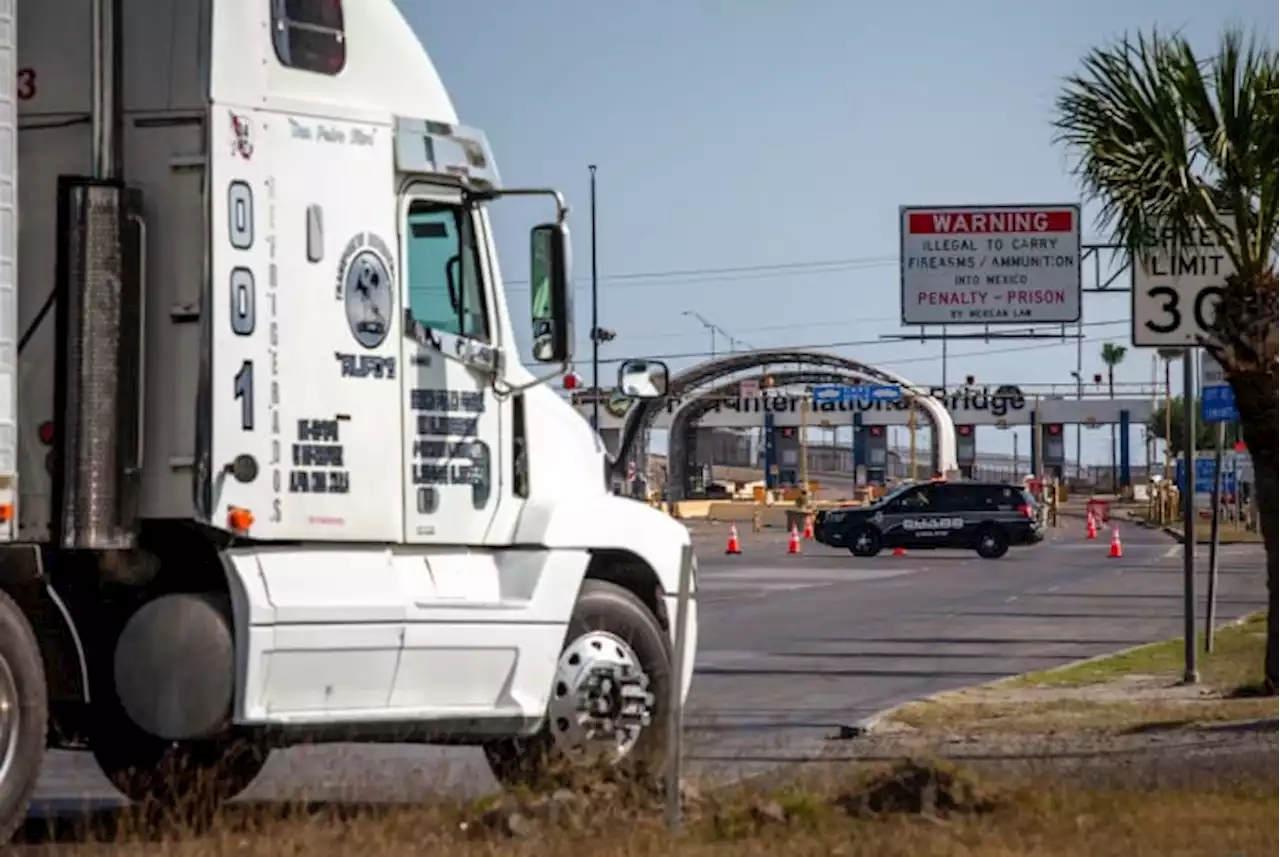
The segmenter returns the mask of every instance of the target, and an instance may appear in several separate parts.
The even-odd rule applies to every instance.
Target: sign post
[[[1057,205],[1012,205],[901,207],[900,212],[902,319],[903,325],[938,325],[1078,322],[1081,318],[1080,207],[1077,203]]]
[[[1222,368],[1206,350],[1201,356],[1201,418],[1204,423],[1216,423],[1213,483],[1211,494],[1211,526],[1209,552],[1209,566],[1206,597],[1205,636],[1205,652],[1212,653],[1214,641],[1215,606],[1218,572],[1222,498],[1221,494],[1222,472],[1226,422],[1239,420],[1231,386],[1227,383]]]
[[[1194,684],[1198,682],[1195,639],[1195,582],[1194,578],[1196,534],[1195,485],[1195,412],[1194,408],[1195,376],[1194,370],[1195,350],[1188,347],[1184,353],[1184,416],[1184,452],[1187,465],[1187,477],[1183,492],[1184,640],[1184,684]],[[1135,332],[1138,323],[1135,315]]]
[[[667,830],[674,832],[681,826],[681,812],[683,760],[683,739],[685,663],[688,644],[688,617],[695,563],[696,559],[692,546],[688,544],[682,551],[677,593],[675,636],[673,647],[672,679],[674,692],[667,722],[668,764],[665,774],[664,814]]]
[[[1194,568],[1195,562],[1196,524],[1194,483],[1195,439],[1195,351],[1201,340],[1209,333],[1227,277],[1235,271],[1214,230],[1204,225],[1181,237],[1171,227],[1152,231],[1143,242],[1146,248],[1136,254],[1133,263],[1132,314],[1132,342],[1135,347],[1184,348],[1184,453],[1188,471],[1186,489],[1183,493],[1184,609],[1184,683],[1197,683]]]

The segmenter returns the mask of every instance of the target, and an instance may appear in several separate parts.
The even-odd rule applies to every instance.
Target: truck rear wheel
[[[496,778],[504,784],[549,787],[573,781],[574,774],[595,765],[619,766],[633,779],[658,775],[666,758],[666,723],[673,689],[671,655],[667,637],[650,610],[631,591],[612,583],[587,579],[571,617],[550,696],[546,722],[533,737],[495,741],[484,747],[486,758]]]
[[[0,591],[0,842],[8,842],[17,828],[24,822],[31,797],[36,787],[45,748],[48,717],[47,687],[38,641],[24,613],[7,593]]]
[[[245,791],[265,765],[268,750],[250,737],[236,733],[228,723],[232,688],[231,632],[220,597],[205,593],[176,593],[150,600],[121,620],[114,646],[105,646],[96,671],[91,704],[90,748],[105,777],[126,797],[164,815],[200,822],[219,805]],[[166,709],[153,703],[152,697],[189,702],[170,723],[155,713]],[[198,737],[162,738],[155,732],[176,726]],[[189,681],[182,675],[183,664],[202,678]],[[157,652],[166,652],[166,657],[150,657]]]

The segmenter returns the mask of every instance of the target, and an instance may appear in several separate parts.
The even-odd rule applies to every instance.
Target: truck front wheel
[[[505,785],[552,786],[572,780],[576,771],[599,764],[621,767],[631,777],[657,776],[666,758],[666,724],[673,688],[670,650],[667,637],[650,610],[631,591],[610,582],[586,580],[571,618],[552,686],[546,721],[538,733],[528,738],[502,740],[485,745],[485,755],[496,778]]]
[[[8,842],[16,829],[24,822],[29,802],[37,784],[41,763],[45,749],[48,714],[47,686],[38,641],[24,613],[8,594],[0,591],[0,842]]]

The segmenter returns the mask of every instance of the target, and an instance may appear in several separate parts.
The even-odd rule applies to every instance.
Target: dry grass
[[[1175,678],[1182,676],[1184,661],[1184,642],[1180,639],[1172,639],[1061,669],[1023,675],[1009,682],[1009,686],[1081,686],[1112,681],[1127,676],[1140,675]],[[1265,614],[1258,613],[1238,624],[1222,628],[1215,636],[1215,651],[1207,656],[1203,652],[1203,634],[1196,640],[1198,667],[1202,684],[1209,688],[1227,693],[1261,682],[1265,639]]]
[[[1260,531],[1247,529],[1243,522],[1231,522],[1224,516],[1220,523],[1219,544],[1260,544],[1262,540]],[[1210,518],[1196,517],[1195,534],[1197,544],[1208,545],[1212,535],[1212,523]],[[1147,508],[1129,510],[1129,514],[1134,518],[1142,521],[1159,523],[1149,514]],[[1178,519],[1168,527],[1170,534],[1175,536],[1178,540],[1182,540],[1184,531],[1180,515]]]
[[[1224,521],[1220,524],[1219,537],[1219,542],[1223,544],[1256,543],[1262,543],[1261,533],[1255,530],[1246,529],[1243,524],[1238,525]],[[1208,544],[1211,538],[1211,520],[1198,519],[1195,530],[1197,542],[1203,544]]]
[[[911,706],[896,714],[894,720],[911,728],[962,730],[967,733],[997,732],[1040,733],[1079,730],[1115,732],[1236,722],[1278,716],[1276,699],[1225,699],[1202,698],[1131,701],[1103,701],[1057,698],[1034,700],[1025,698],[954,700],[941,705],[929,704]]]
[[[203,857],[281,855],[382,857],[437,854],[464,857],[589,853],[604,857],[748,855],[1044,855],[1079,857],[1276,853],[1277,790],[1274,777],[1261,782],[1237,777],[1153,790],[1100,786],[1069,777],[1047,782],[978,780],[958,767],[907,762],[890,769],[847,766],[819,783],[811,778],[769,791],[744,787],[702,796],[690,795],[687,825],[674,842],[662,828],[661,815],[651,798],[597,786],[563,791],[542,798],[510,796],[497,803],[381,808],[369,807],[227,808],[205,830],[159,833],[135,819],[101,820],[96,831],[60,831],[58,852],[82,855]]]
[[[1181,685],[1184,652],[1182,640],[1165,641],[1056,670],[1027,674],[1011,680],[939,696],[934,699],[906,706],[893,714],[892,721],[915,729],[981,732],[1049,733],[1076,730],[1123,733],[1146,729],[1191,726],[1277,717],[1277,699],[1259,694],[1265,643],[1265,616],[1260,613],[1239,624],[1224,628],[1216,635],[1214,653],[1203,655],[1202,640],[1197,640],[1201,683],[1193,686]]]
[[[1274,740],[1223,733],[1193,748],[1176,740],[1136,768],[1112,750],[1127,742],[1160,739],[1141,731],[1155,727],[1177,737],[1199,724],[1275,714],[1275,698],[1229,698],[1220,692],[1252,681],[1261,662],[1260,625],[1251,622],[1222,633],[1216,655],[1203,663],[1210,690],[1171,689],[1168,672],[1182,666],[1164,644],[1090,665],[979,689],[908,707],[896,716],[920,742],[880,754],[879,759],[939,756],[937,747],[960,734],[975,756],[967,767],[929,762],[869,763],[855,758],[876,755],[874,736],[851,746],[855,760],[829,762],[736,786],[687,790],[684,826],[674,840],[663,827],[660,790],[627,784],[608,771],[583,772],[554,788],[523,790],[469,802],[440,799],[416,805],[312,804],[229,806],[195,824],[139,810],[48,824],[32,821],[24,832],[21,852],[122,857],[275,857],[279,855],[382,857],[429,855],[504,857],[588,853],[605,857],[736,857],[740,855],[965,855],[1071,857],[1273,854],[1280,848]],[[1047,731],[1069,751],[1088,750],[1094,761],[1079,767],[1057,758],[1042,734]],[[982,766],[980,756],[1014,752],[1031,765]],[[1192,754],[1205,772],[1187,776]],[[1155,673],[1134,680],[1125,670]]]

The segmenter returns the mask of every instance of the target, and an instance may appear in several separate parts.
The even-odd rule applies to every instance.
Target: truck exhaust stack
[[[56,448],[53,479],[56,543],[67,549],[128,549],[134,545],[136,483],[141,469],[142,293],[138,253],[126,250],[137,247],[142,221],[131,211],[133,198],[118,182],[62,177],[59,182],[56,338],[58,345],[55,379]]]

